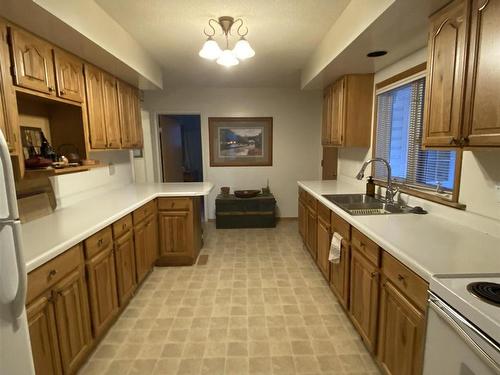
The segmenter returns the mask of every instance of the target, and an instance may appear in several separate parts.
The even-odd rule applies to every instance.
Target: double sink
[[[323,195],[325,198],[341,208],[350,214],[355,216],[368,215],[404,214],[413,212],[414,208],[396,203],[387,203],[383,198],[375,196],[376,197],[369,196],[365,194],[335,194],[333,195]]]

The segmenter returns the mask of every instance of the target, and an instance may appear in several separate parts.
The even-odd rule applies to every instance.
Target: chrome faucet
[[[373,158],[365,162],[364,162],[361,168],[356,177],[358,180],[362,180],[364,176],[364,172],[367,166],[371,163],[376,161],[381,162],[386,166],[387,170],[387,180],[386,193],[385,198],[387,203],[394,204],[394,198],[400,188],[393,188],[392,181],[391,171],[391,167],[389,163],[386,159],[380,158]]]

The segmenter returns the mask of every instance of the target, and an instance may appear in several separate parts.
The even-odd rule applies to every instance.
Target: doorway
[[[201,120],[200,115],[159,115],[159,137],[161,158],[162,178],[162,182],[203,182],[202,146],[201,143]]]

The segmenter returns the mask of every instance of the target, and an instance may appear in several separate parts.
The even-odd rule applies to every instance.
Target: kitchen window
[[[426,150],[422,149],[423,118],[425,87],[425,69],[396,81],[389,79],[387,84],[382,83],[377,85],[376,96],[376,103],[377,109],[374,154],[389,161],[392,168],[393,182],[400,185],[402,191],[425,198],[443,203],[452,203],[457,206],[459,177],[459,170],[461,162],[461,156],[460,151],[450,150]],[[381,164],[375,164],[372,172],[379,183],[386,181],[387,175],[385,167]]]

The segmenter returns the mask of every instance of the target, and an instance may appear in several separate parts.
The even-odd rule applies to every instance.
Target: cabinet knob
[[[452,138],[450,141],[450,145],[457,144],[458,142],[458,140],[456,138]]]
[[[371,273],[371,276],[372,278],[378,276],[378,271],[375,271]]]
[[[49,92],[53,92],[54,91],[54,87],[50,86],[49,85],[48,90]]]
[[[49,280],[56,276],[57,272],[57,270],[53,269],[49,271],[48,278]]]
[[[64,90],[60,90],[60,94],[63,95],[67,94],[66,93]]]
[[[101,246],[103,242],[103,239],[99,239],[97,243],[99,247],[100,246]]]
[[[122,229],[126,229],[127,225],[125,222],[122,226]]]

